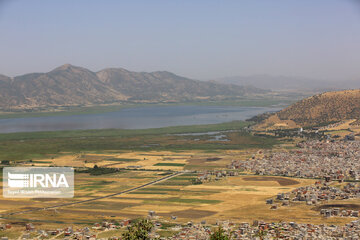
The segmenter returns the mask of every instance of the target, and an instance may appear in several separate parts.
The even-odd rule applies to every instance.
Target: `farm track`
[[[36,208],[28,210],[20,211],[9,213],[2,214],[1,213],[0,218],[4,218],[5,216],[9,216],[27,213],[44,210],[54,209],[67,206],[75,205],[96,201],[102,199],[109,198],[123,194],[124,194],[138,190],[157,183],[164,181],[183,174],[186,172],[184,171],[180,171],[164,177],[148,183],[132,188],[116,193],[103,196],[90,199],[86,200],[67,203],[56,205],[51,206],[43,208]]]

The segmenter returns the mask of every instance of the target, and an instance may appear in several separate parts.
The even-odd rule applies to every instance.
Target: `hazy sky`
[[[97,71],[107,67],[121,67],[136,71],[148,71],[167,70],[184,76],[201,79],[211,79],[225,76],[263,74],[300,76],[324,79],[360,79],[360,0],[174,0],[96,0],[0,0],[0,73],[11,76],[32,72],[45,72],[65,63],[81,66]]]

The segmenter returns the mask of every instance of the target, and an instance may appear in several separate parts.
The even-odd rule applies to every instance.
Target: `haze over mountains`
[[[250,85],[261,89],[280,90],[304,91],[325,92],[323,91],[340,90],[358,88],[360,88],[360,80],[347,80],[341,79],[341,81],[330,80],[324,81],[326,80],[313,79],[297,77],[285,76],[274,76],[263,74],[262,75],[242,76],[238,76],[228,77],[216,79],[214,81],[219,83],[232,84],[244,86]]]
[[[32,73],[12,78],[0,74],[0,108],[5,110],[55,106],[71,106],[84,105],[103,104],[119,102],[178,102],[182,101],[231,99],[257,95],[265,93],[268,91],[256,88],[210,82],[206,82],[194,80],[179,76],[169,72],[164,71],[152,72],[133,72],[119,68],[110,68],[95,72],[89,70],[81,67],[77,67],[69,64],[65,64],[47,73]]]

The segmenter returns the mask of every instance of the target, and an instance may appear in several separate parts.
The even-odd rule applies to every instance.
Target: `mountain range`
[[[215,100],[241,98],[265,93],[268,91],[249,86],[242,86],[194,80],[179,76],[169,72],[164,71],[152,72],[134,72],[119,68],[110,68],[102,70],[98,72],[93,72],[85,68],[73,66],[74,65],[66,64],[46,73],[32,73],[12,78],[0,74],[0,108],[4,110],[27,109],[42,107],[61,106],[74,106],[104,104],[123,102],[179,102],[199,100]]]
[[[341,81],[329,80],[323,80],[306,78],[286,76],[275,76],[263,74],[262,75],[242,76],[237,76],[221,78],[213,80],[215,82],[228,84],[232,84],[244,86],[250,85],[256,87],[263,89],[269,89],[275,91],[301,91],[312,92],[317,93],[327,91],[343,90],[348,89],[360,88],[360,80],[346,80],[342,79]]]

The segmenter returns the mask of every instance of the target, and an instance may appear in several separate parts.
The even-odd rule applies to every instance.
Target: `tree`
[[[129,227],[128,228],[126,232],[122,234],[123,240],[150,240],[149,234],[151,230],[154,226],[152,222],[147,219],[143,219],[133,224]]]
[[[219,226],[218,229],[213,232],[210,237],[210,240],[230,240],[231,238],[221,226]]]
[[[3,160],[2,159],[1,164],[6,165],[10,165],[10,161],[8,160]]]

